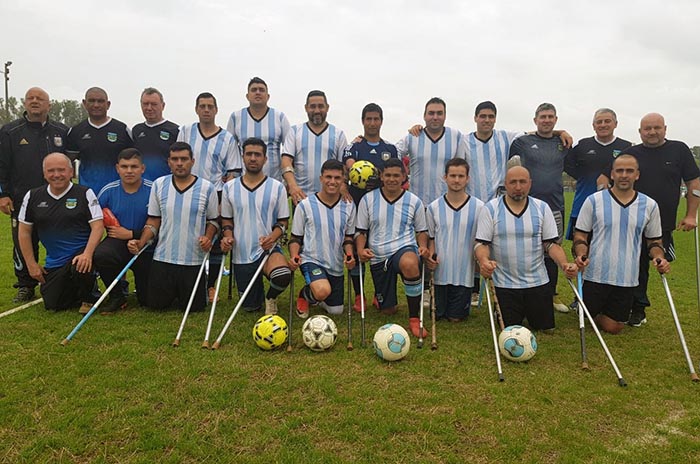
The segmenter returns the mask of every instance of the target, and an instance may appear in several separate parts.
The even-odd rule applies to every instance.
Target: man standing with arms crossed
[[[169,147],[176,141],[179,130],[178,125],[163,118],[163,112],[165,105],[162,93],[153,87],[149,87],[143,90],[140,99],[140,104],[145,121],[134,126],[132,132],[134,147],[138,149],[142,155],[146,169],[144,174],[145,178],[152,181],[162,176],[170,174],[170,170],[168,165]]]
[[[697,227],[696,218],[700,193],[700,171],[695,163],[692,153],[685,143],[666,139],[666,127],[664,117],[657,113],[649,113],[641,119],[639,131],[642,144],[630,147],[624,152],[631,154],[638,159],[640,175],[635,185],[636,190],[649,196],[658,203],[661,217],[662,239],[667,261],[672,261],[675,257],[675,252],[672,234],[674,229],[685,231],[693,230]],[[645,251],[641,253],[640,264],[639,286],[635,289],[634,302],[629,320],[631,326],[638,327],[647,321],[645,309],[650,303],[647,294],[647,287],[649,276],[649,262],[648,255]],[[681,180],[686,186],[688,192],[686,196],[687,208],[685,217],[676,225],[677,210],[680,199]]]
[[[281,159],[281,147],[290,130],[290,124],[284,113],[268,106],[269,96],[267,85],[264,80],[258,77],[254,77],[249,81],[246,96],[249,103],[248,107],[232,113],[228,122],[227,129],[234,137],[239,147],[250,137],[255,137],[263,140],[267,147],[267,160],[263,173],[281,182],[283,177],[280,169]]]
[[[46,184],[43,174],[42,160],[51,152],[64,152],[68,128],[61,123],[52,121],[48,118],[50,107],[49,95],[41,88],[33,87],[26,92],[24,102],[25,112],[22,118],[5,125],[0,129],[0,211],[10,216],[12,229],[14,273],[18,281],[13,285],[18,289],[13,301],[17,303],[28,302],[34,298],[37,281],[30,276],[19,246],[18,233],[18,215],[22,200],[30,189]],[[34,230],[31,239],[34,257],[39,257],[38,236]]]

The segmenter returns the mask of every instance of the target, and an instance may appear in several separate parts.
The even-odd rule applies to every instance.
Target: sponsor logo
[[[141,138],[146,137],[145,131],[144,133],[143,131],[139,133],[137,137],[137,138]]]
[[[22,138],[19,143],[19,145],[27,145],[30,143],[24,138]]]
[[[613,150],[612,152],[612,156],[615,158],[621,154],[621,150]]]
[[[170,139],[170,133],[166,131],[160,131],[160,139],[166,141]]]
[[[95,206],[99,205],[99,203],[97,199],[98,198],[96,198],[91,201],[90,206]]]
[[[55,135],[53,139],[53,143],[55,147],[62,147],[63,145],[63,140],[61,136],[59,135]]]
[[[37,206],[37,208],[48,208],[48,205],[46,201],[41,201]]]
[[[20,272],[24,270],[24,265],[21,257],[18,250],[16,249],[15,249],[13,254],[14,254],[13,258],[14,266],[15,270]]]
[[[377,153],[375,149],[373,149],[375,148],[371,149],[369,153],[371,154],[375,154]]]
[[[382,152],[381,155],[382,160],[385,161],[389,160],[391,156],[391,153],[389,152]]]
[[[596,151],[593,149],[590,150],[585,154],[590,155],[596,155]]]
[[[67,209],[74,209],[77,205],[77,199],[75,198],[68,198],[66,201],[65,205]]]
[[[89,133],[85,133],[81,138],[83,140],[89,140],[91,139],[91,135]]]
[[[534,144],[529,148],[534,149],[538,149],[538,148],[537,144]]]
[[[108,132],[107,135],[107,140],[112,143],[116,142],[118,138],[116,133],[110,132]]]

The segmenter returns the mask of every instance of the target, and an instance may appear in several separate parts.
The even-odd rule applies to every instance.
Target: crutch
[[[201,265],[190,297],[180,326],[175,339],[172,344],[173,347],[179,347],[180,343],[180,339],[195,296],[197,290],[205,267],[207,263],[209,258],[210,252],[207,252],[204,257]]]
[[[425,300],[424,296],[425,276],[425,267],[424,262],[421,266],[422,275],[421,276],[421,295],[419,319],[419,334],[417,347],[420,349],[423,347],[424,340],[423,339],[424,321],[423,323],[424,311],[424,304]]]
[[[489,317],[492,336],[496,359],[499,381],[503,382],[505,380],[502,369],[499,346],[494,317],[494,313],[491,298],[491,293],[489,288],[485,288]]]
[[[225,266],[225,255],[220,267],[216,282],[214,299],[212,301],[211,309],[204,340],[201,348],[209,349],[210,347],[209,339],[213,322],[215,311],[217,305],[219,292],[222,279],[223,275],[223,270]]]
[[[294,291],[295,284],[294,280],[295,274],[294,270],[291,273],[291,278],[289,288],[290,288],[289,297],[289,314],[288,331],[287,348],[287,352],[291,352],[293,348],[292,347],[292,325],[294,308],[295,296],[295,289]]]
[[[0,313],[0,318],[5,317],[20,311],[27,308],[31,307],[42,302],[43,302],[43,298],[40,298],[21,305],[15,308],[8,310],[4,312]]]
[[[97,309],[102,302],[106,299],[110,292],[117,284],[126,273],[131,266],[141,254],[152,242],[149,241],[137,254],[133,256],[93,306],[83,317],[65,339],[60,342],[61,345],[66,346],[73,337],[87,321]],[[22,306],[27,307],[42,301],[41,299],[40,299]],[[19,308],[14,309],[19,311]]]
[[[231,252],[229,255],[229,266],[230,274],[229,272],[228,291],[228,300],[231,300],[232,298],[233,283],[234,277],[234,271],[233,267],[232,258],[233,253]]]
[[[437,350],[438,347],[437,342],[436,314],[436,310],[434,279],[434,273],[431,273],[430,284],[430,297],[431,319],[431,350]],[[437,254],[433,254],[432,259],[435,261],[437,258]],[[468,303],[471,304],[470,300]]]
[[[617,377],[619,386],[626,387],[627,385],[605,342],[590,313],[576,287],[572,282],[571,279],[567,279],[568,282],[579,304],[579,311],[584,311],[606,355],[612,366]]]
[[[363,278],[364,270],[360,264],[359,280],[360,286],[360,291],[361,299],[360,297],[361,313],[361,346],[364,347],[366,346],[365,327],[365,302],[364,291]]]
[[[585,317],[583,312],[579,307],[578,315],[579,321],[580,343],[581,352],[582,364],[581,366],[583,370],[589,370],[589,366],[587,360],[587,355],[585,339]],[[578,271],[577,282],[579,295],[583,296],[583,282],[582,273]],[[584,261],[586,259],[584,256]]]
[[[347,275],[346,298],[348,317],[348,338],[347,351],[353,351],[352,336],[352,312],[353,312],[351,300],[351,290],[352,282],[351,278],[350,269],[347,269]]]
[[[210,349],[215,350],[219,348],[222,339],[247,296],[263,269],[269,257],[269,251],[265,251],[263,258],[258,268],[252,278],[249,284],[241,296],[233,311],[215,342]]]

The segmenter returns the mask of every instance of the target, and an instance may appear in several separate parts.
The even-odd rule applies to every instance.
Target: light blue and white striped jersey
[[[514,132],[502,130],[494,130],[492,136],[485,142],[478,139],[475,132],[470,133],[466,138],[466,159],[470,166],[470,180],[467,186],[468,193],[484,202],[488,202],[497,196],[498,187],[504,185],[507,164],[509,156],[509,151],[512,141],[525,133],[521,132]]]
[[[438,256],[439,264],[434,272],[434,282],[438,285],[452,285],[468,287],[473,287],[474,275],[474,263],[473,250],[479,214],[485,203],[475,197],[469,196],[465,202],[457,208],[453,208],[448,202],[444,194],[428,206],[426,214],[430,238],[435,240],[435,252]]]
[[[179,191],[174,184],[172,175],[167,175],[153,181],[149,200],[148,215],[152,217],[160,217],[161,223],[158,234],[158,240],[154,253],[153,260],[180,265],[200,265],[205,255],[201,249],[198,242],[199,237],[205,234],[207,220],[217,220],[218,214],[218,197],[214,185],[205,179],[199,178],[184,191]]]
[[[400,158],[409,156],[410,182],[410,191],[419,197],[426,206],[447,192],[447,187],[443,178],[444,174],[445,164],[448,160],[456,157],[465,159],[466,151],[465,137],[460,131],[445,127],[443,135],[434,142],[423,129],[418,137],[409,134],[395,144]]]
[[[528,197],[528,203],[525,209],[517,216],[510,211],[503,196],[487,202],[479,214],[476,240],[491,243],[491,258],[498,263],[493,276],[495,287],[517,289],[530,288],[547,284],[549,280],[544,263],[544,241],[558,239],[557,227],[551,210],[546,203],[533,197]]]
[[[584,280],[622,287],[634,287],[638,285],[639,263],[643,239],[661,239],[662,233],[658,204],[652,198],[637,192],[636,197],[628,205],[622,205],[610,190],[603,190],[590,195],[584,202],[576,222],[576,230],[591,234],[589,250],[589,265],[584,272]]]
[[[207,180],[215,185],[217,191],[221,191],[223,187],[223,179],[229,171],[242,170],[242,159],[237,145],[233,137],[228,131],[221,129],[214,135],[208,138],[204,137],[199,129],[199,123],[194,123],[190,125],[184,125],[180,127],[177,141],[187,142],[192,148],[195,162],[192,168],[192,174]]]
[[[358,207],[356,226],[357,230],[368,231],[368,239],[367,246],[375,255],[370,264],[380,263],[391,257],[398,250],[406,246],[417,246],[416,233],[427,232],[427,224],[424,205],[417,196],[405,190],[394,202],[387,201],[380,188],[367,193],[361,200]]]
[[[321,133],[315,134],[309,127],[307,122],[292,127],[284,142],[282,153],[286,156],[291,156],[294,162],[295,178],[298,185],[308,197],[321,190],[320,179],[321,165],[330,158],[342,161],[344,151],[347,146],[347,140],[343,131],[329,123]]]
[[[254,119],[250,114],[247,107],[232,113],[229,119],[227,127],[228,132],[232,133],[240,149],[244,141],[251,137],[258,137],[267,144],[267,161],[263,167],[263,173],[276,180],[282,181],[280,165],[281,161],[281,146],[290,130],[290,124],[284,113],[269,107],[266,114],[259,120]]]
[[[249,264],[254,262],[263,255],[263,250],[259,244],[259,238],[270,234],[275,223],[290,216],[286,190],[282,183],[269,177],[252,190],[244,184],[242,176],[227,182],[224,186],[221,208],[221,217],[227,219],[232,219],[234,223],[233,237],[235,241],[232,251],[232,259],[234,264]]]
[[[343,276],[344,260],[343,244],[345,237],[354,235],[355,229],[355,209],[354,202],[347,202],[341,198],[333,205],[325,205],[316,194],[307,197],[298,204],[295,210],[292,226],[292,234],[298,237],[303,237],[303,246],[301,254],[302,263],[313,263],[322,267],[330,274],[336,276]]]

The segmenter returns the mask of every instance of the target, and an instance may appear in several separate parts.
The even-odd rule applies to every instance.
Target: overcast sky
[[[76,1],[2,0],[2,26],[0,30],[0,62],[11,61],[10,95],[22,97],[27,88],[37,85],[48,91],[52,99],[81,99],[89,86],[105,87],[112,103],[110,115],[132,126],[142,120],[138,101],[142,88],[154,85],[166,95],[165,117],[179,124],[194,122],[194,99],[199,92],[210,91],[219,99],[218,124],[225,127],[230,113],[245,106],[246,82],[255,75],[267,80],[271,97],[269,105],[285,112],[293,125],[306,121],[303,105],[307,91],[318,88],[327,92],[330,108],[328,120],[352,136],[361,132],[360,111],[367,102],[378,102],[386,113],[382,136],[392,142],[403,136],[410,125],[422,122],[423,104],[434,95],[447,101],[447,125],[469,133],[474,129],[473,109],[479,101],[492,100],[498,106],[498,127],[513,130],[532,130],[534,108],[546,100],[558,107],[558,128],[568,129],[576,140],[592,135],[591,121],[594,110],[604,106],[617,110],[619,121],[617,135],[638,143],[639,118],[650,111],[665,114],[669,138],[700,146],[700,41],[697,34],[700,6],[698,0],[516,1],[330,1],[326,0],[260,1]]]

